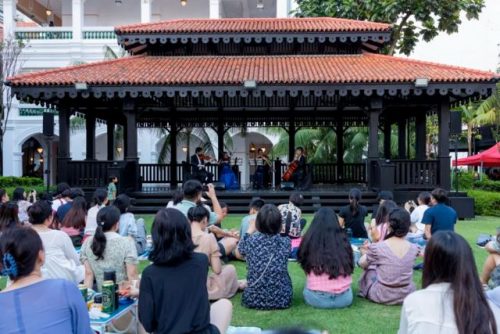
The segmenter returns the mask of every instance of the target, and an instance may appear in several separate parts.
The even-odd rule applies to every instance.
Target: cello
[[[299,167],[299,163],[296,159],[289,164],[288,168],[283,175],[283,177],[282,177],[285,182],[287,182],[291,180],[293,175],[298,168]]]

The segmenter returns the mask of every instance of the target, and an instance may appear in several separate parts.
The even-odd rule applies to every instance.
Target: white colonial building
[[[20,57],[21,66],[18,73],[24,73],[104,60],[107,47],[112,49],[116,56],[126,56],[117,45],[114,27],[139,22],[145,23],[163,20],[184,18],[269,17],[286,17],[293,9],[293,0],[16,0],[1,0],[3,4],[3,39],[14,38],[23,40],[26,44]],[[55,119],[55,135],[49,151],[48,142],[42,132],[42,114],[47,111],[43,106],[19,103],[14,100],[4,138],[3,174],[13,176],[34,175],[42,177],[47,161],[51,162],[51,170],[54,171],[58,145],[58,136],[57,115]],[[233,128],[230,132],[232,144],[230,148],[233,158],[237,157],[241,165],[242,183],[248,183],[250,170],[250,161],[249,152],[261,147],[268,149],[277,141],[277,137],[252,128],[242,130]],[[141,163],[156,163],[162,146],[165,140],[165,132],[140,129],[138,149]],[[84,123],[76,119],[71,134],[71,157],[80,161],[86,157]],[[102,123],[96,128],[96,155],[98,160],[105,160],[107,143],[106,124]],[[179,152],[178,162],[185,160],[187,153],[191,152],[205,140],[201,137],[192,135],[189,149],[185,141]],[[215,151],[217,143],[215,132],[209,128],[204,130],[214,144]],[[118,155],[122,151],[118,144],[117,151]],[[55,180],[53,171],[50,179]]]

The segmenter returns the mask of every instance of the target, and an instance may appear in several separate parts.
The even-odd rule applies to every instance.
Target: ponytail
[[[357,215],[359,208],[359,202],[361,199],[361,192],[359,189],[355,188],[354,188],[350,190],[349,194],[350,206],[351,212],[353,216]]]
[[[99,210],[96,221],[97,221],[97,227],[92,241],[91,248],[92,252],[97,258],[97,260],[104,260],[104,252],[106,248],[107,241],[106,237],[104,233],[109,231],[119,222],[120,216],[120,212],[115,206],[109,206],[111,207],[106,207]]]

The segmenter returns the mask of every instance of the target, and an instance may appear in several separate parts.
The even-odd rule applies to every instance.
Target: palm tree
[[[461,114],[462,118],[462,122],[467,125],[467,134],[468,156],[472,155],[472,151],[473,133],[474,128],[478,123],[478,115],[477,113],[478,109],[478,105],[471,102],[467,104],[460,106],[459,110]]]
[[[477,109],[477,123],[480,125],[492,125],[493,132],[496,142],[500,141],[500,83],[497,83],[497,88],[492,95],[482,102]]]

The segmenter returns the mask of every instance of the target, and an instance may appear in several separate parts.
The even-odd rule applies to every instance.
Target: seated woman
[[[134,241],[136,248],[138,254],[143,254],[146,250],[147,245],[146,236],[146,231],[145,226],[144,219],[140,218],[137,221],[133,213],[128,212],[130,205],[130,199],[126,194],[122,194],[117,196],[113,203],[114,206],[118,208],[120,212],[120,216],[118,233],[122,236],[129,237]]]
[[[231,158],[227,152],[223,152],[223,156],[221,160],[220,159],[219,164],[222,168],[220,179],[219,181],[224,183],[227,190],[232,190],[239,189],[239,185],[236,176],[231,167]]]
[[[500,310],[494,303],[488,302],[477,274],[475,262],[471,248],[463,237],[451,231],[441,231],[434,234],[427,245],[425,254],[422,281],[423,289],[413,293],[405,298],[401,312],[399,334],[416,333],[453,333],[466,334],[473,333],[492,334],[496,333],[500,323]]]
[[[86,237],[94,234],[97,227],[97,215],[100,209],[106,207],[109,201],[108,198],[108,194],[106,189],[97,189],[94,193],[93,197],[93,201],[94,205],[88,210],[87,215],[87,220],[84,233]]]
[[[236,270],[233,265],[222,265],[220,249],[224,247],[218,244],[214,234],[208,233],[207,230],[209,215],[209,211],[202,205],[200,204],[189,209],[188,214],[188,218],[191,223],[191,228],[192,238],[195,248],[194,252],[206,254],[209,260],[209,265],[213,272],[208,275],[207,286],[210,300],[217,300],[223,298],[230,298],[234,296],[238,289],[238,283]]]
[[[245,257],[247,265],[247,285],[243,293],[242,303],[244,307],[267,310],[276,309],[284,309],[291,306],[293,293],[292,284],[288,271],[288,258],[290,251],[291,243],[289,238],[284,238],[279,235],[282,225],[280,212],[273,204],[266,204],[261,209],[257,215],[256,220],[250,222],[248,231],[238,245],[238,249],[240,254]]]
[[[133,242],[130,238],[120,236],[117,232],[120,218],[120,212],[116,207],[112,206],[101,209],[97,216],[97,222],[98,226],[94,235],[86,239],[82,247],[80,255],[81,262],[85,265],[85,285],[92,290],[94,277],[97,283],[97,290],[101,292],[104,275],[104,271],[111,270],[115,270],[117,282],[126,281],[138,280],[137,263],[138,265],[137,252]]]
[[[191,230],[188,220],[183,213],[175,209],[161,209],[155,216],[152,229],[153,249],[148,259],[154,263],[144,269],[140,285],[139,305],[138,310],[140,320],[146,331],[157,334],[178,333],[225,333],[229,325],[232,314],[232,303],[226,299],[222,299],[210,305],[206,288],[208,260],[206,255],[194,252],[195,246],[192,241]]]
[[[410,217],[408,212],[403,209],[399,208],[394,210],[389,216],[389,233],[384,241],[360,248],[363,255],[359,261],[360,266],[364,269],[359,285],[360,290],[359,294],[363,297],[377,303],[390,305],[401,304],[406,296],[415,290],[415,286],[413,282],[413,266],[419,250],[417,246],[408,242],[405,239],[410,227]]]
[[[481,281],[484,285],[488,285],[492,289],[500,286],[500,233],[498,233],[495,240],[488,243],[485,247],[489,254],[484,264],[482,273],[481,277]]]
[[[321,308],[342,308],[350,306],[353,300],[353,295],[351,287],[354,268],[353,251],[345,233],[340,226],[333,210],[328,208],[321,208],[315,215],[310,227],[304,236],[298,254],[298,260],[307,277],[306,285],[303,292],[306,303],[314,307]]]
[[[81,247],[83,240],[84,232],[86,224],[87,210],[87,203],[84,197],[78,197],[73,200],[72,205],[70,209],[63,219],[62,224],[61,231],[65,232],[69,236],[72,241],[74,247]]]
[[[28,209],[32,204],[31,202],[26,199],[28,199],[24,188],[19,187],[14,190],[13,195],[12,201],[17,202],[17,203],[19,210],[18,214],[19,220],[22,223],[28,223],[29,219],[27,211],[28,211]],[[31,192],[29,198],[30,196],[33,201],[36,201],[36,192]]]
[[[72,283],[62,279],[43,279],[41,270],[45,257],[42,241],[39,236],[33,229],[25,228],[14,228],[3,233],[0,239],[0,267],[2,275],[7,275],[13,283],[0,293],[0,333],[51,333],[86,334],[94,333],[91,329],[87,307],[78,288]]]
[[[307,222],[302,216],[302,212],[300,208],[304,201],[304,198],[302,194],[294,191],[289,198],[289,202],[286,204],[279,205],[278,208],[282,217],[282,227],[280,233],[281,236],[291,238],[291,251],[290,258],[296,259],[299,246],[302,240],[302,234]]]
[[[391,200],[386,200],[379,206],[376,214],[375,221],[370,223],[370,235],[372,242],[376,242],[383,241],[386,237],[388,233],[389,221],[389,213],[394,209],[398,208],[397,204]]]
[[[8,229],[21,226],[18,217],[18,205],[14,202],[8,202],[0,204],[0,235]]]
[[[363,238],[367,240],[368,236],[364,222],[366,215],[367,217],[368,212],[367,208],[359,203],[361,199],[361,191],[356,188],[352,188],[349,193],[349,202],[350,204],[341,208],[339,214],[339,222],[341,226],[345,229],[350,229],[352,232],[352,237],[357,238]]]
[[[48,201],[38,201],[31,206],[28,211],[32,227],[39,235],[43,243],[45,252],[45,262],[42,268],[43,278],[60,278],[69,280],[77,284],[84,280],[85,267],[80,263],[78,255],[69,236],[64,232],[57,230],[53,230],[48,227],[53,224],[54,217],[51,205]]]

